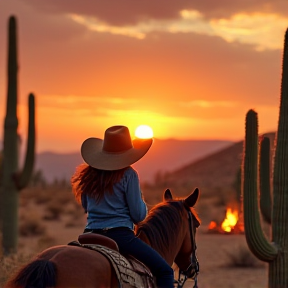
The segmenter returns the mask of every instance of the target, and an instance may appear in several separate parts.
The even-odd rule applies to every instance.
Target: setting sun
[[[146,125],[141,125],[137,127],[135,131],[135,136],[138,138],[145,139],[152,138],[153,136],[153,132],[152,128]]]

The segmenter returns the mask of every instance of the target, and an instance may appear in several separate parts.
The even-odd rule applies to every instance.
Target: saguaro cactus
[[[17,74],[18,70],[17,55],[17,35],[16,18],[12,15],[9,19],[8,36],[8,84],[7,101],[6,114],[4,124],[4,140],[2,166],[2,174],[0,192],[0,223],[2,227],[2,237],[4,253],[8,253],[17,249],[18,237],[18,192],[26,186],[31,176],[34,164],[35,152],[35,111],[34,94],[29,94],[29,104],[28,135],[26,156],[24,166],[21,173],[18,168],[19,158],[19,136],[17,132],[18,125],[17,110]]]
[[[243,173],[244,174],[243,185],[244,222],[246,239],[251,251],[261,260],[269,263],[269,288],[288,288],[288,175],[288,78],[288,31],[286,31],[284,45],[282,78],[280,104],[279,118],[274,160],[273,183],[273,195],[272,218],[271,224],[272,230],[272,242],[268,241],[261,228],[260,215],[257,196],[258,176],[258,122],[257,113],[252,110],[248,111],[246,118],[246,122]]]
[[[271,212],[272,206],[271,208],[270,175],[271,174],[270,167],[270,139],[267,137],[263,137],[260,141],[260,151],[259,156],[260,154],[259,165],[259,174],[260,196],[260,210],[262,214],[263,218],[267,223],[271,224]]]

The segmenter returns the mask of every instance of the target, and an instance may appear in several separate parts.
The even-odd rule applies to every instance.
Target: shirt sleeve
[[[82,194],[81,195],[81,202],[83,209],[84,207],[85,213],[87,213],[87,199],[86,195]]]
[[[134,224],[136,224],[144,220],[147,214],[147,208],[146,204],[143,199],[142,194],[140,187],[140,184],[137,172],[133,171],[128,179],[127,185],[126,188],[126,196],[127,202],[132,220]]]

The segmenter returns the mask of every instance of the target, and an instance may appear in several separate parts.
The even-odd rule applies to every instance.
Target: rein
[[[191,213],[190,208],[185,205],[185,202],[183,202],[184,206],[188,213],[189,226],[190,234],[191,245],[193,250],[192,252],[190,265],[188,266],[186,270],[179,270],[178,282],[176,279],[175,281],[177,284],[177,288],[182,288],[188,278],[192,278],[194,280],[194,284],[193,288],[198,288],[198,281],[197,277],[199,272],[199,263],[196,254],[197,245],[196,247],[194,228],[192,211]]]

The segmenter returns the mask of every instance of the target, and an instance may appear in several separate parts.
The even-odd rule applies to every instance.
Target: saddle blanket
[[[81,244],[77,241],[73,241],[68,244],[69,245],[77,246],[93,250],[98,252],[105,256],[110,262],[114,269],[117,276],[120,288],[156,288],[154,281],[153,276],[149,269],[141,262],[135,258],[131,256],[127,258],[125,257],[117,251],[116,251],[104,246],[96,244]]]

